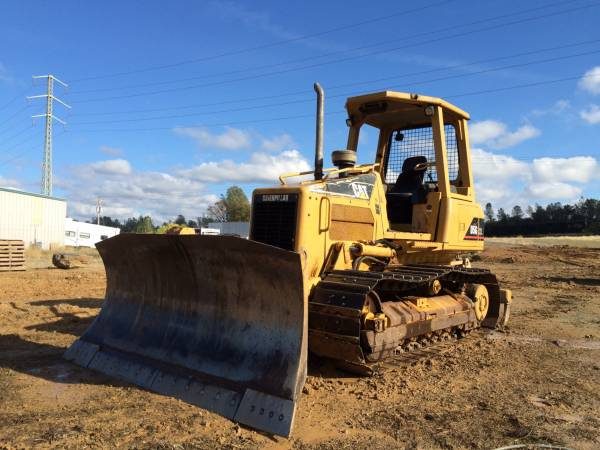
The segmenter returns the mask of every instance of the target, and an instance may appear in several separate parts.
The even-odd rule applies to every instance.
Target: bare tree
[[[209,216],[217,222],[227,222],[227,206],[225,201],[222,199],[212,205],[208,207],[207,211]]]

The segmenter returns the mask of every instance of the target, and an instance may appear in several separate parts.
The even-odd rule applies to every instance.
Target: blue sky
[[[274,184],[277,173],[311,167],[314,142],[314,81],[319,80],[326,90],[326,152],[344,147],[346,130],[342,112],[345,97],[377,90],[390,89],[444,97],[471,113],[472,140],[479,201],[506,207],[554,201],[571,202],[582,196],[600,198],[600,2],[587,0],[555,1],[427,1],[416,3],[385,1],[376,10],[370,2],[183,1],[171,2],[148,1],[60,2],[24,1],[1,2],[0,13],[0,185],[39,192],[44,121],[29,116],[43,112],[43,100],[25,101],[25,96],[45,93],[43,83],[32,84],[31,76],[51,73],[70,85],[66,90],[57,86],[54,94],[72,106],[70,111],[56,104],[54,114],[68,122],[67,128],[55,124],[54,155],[54,195],[68,199],[70,216],[87,218],[94,214],[96,197],[104,198],[105,214],[121,217],[150,213],[158,222],[179,213],[195,218],[231,184],[242,185],[249,194],[254,186]],[[372,159],[377,137],[368,132],[361,137],[360,158],[364,163]]]

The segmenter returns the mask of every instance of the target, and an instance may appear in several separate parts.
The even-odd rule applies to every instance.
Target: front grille
[[[287,250],[294,250],[295,246],[297,212],[298,206],[298,194],[256,194],[253,199],[251,228],[250,239]]]

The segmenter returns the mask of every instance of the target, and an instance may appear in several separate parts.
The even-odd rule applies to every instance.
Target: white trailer
[[[198,234],[205,235],[220,235],[220,230],[217,228],[200,228],[200,233]]]
[[[236,235],[244,238],[248,239],[249,235],[249,230],[250,226],[249,222],[212,222],[207,225],[211,228],[219,230],[220,234]]]
[[[83,222],[76,221],[71,218],[66,218],[65,225],[64,246],[85,247],[94,247],[96,243],[114,236],[120,233],[120,229],[115,227],[111,227]]]

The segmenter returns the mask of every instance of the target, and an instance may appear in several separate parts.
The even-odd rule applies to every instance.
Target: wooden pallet
[[[20,271],[25,270],[24,242],[21,240],[0,240],[0,271]]]

